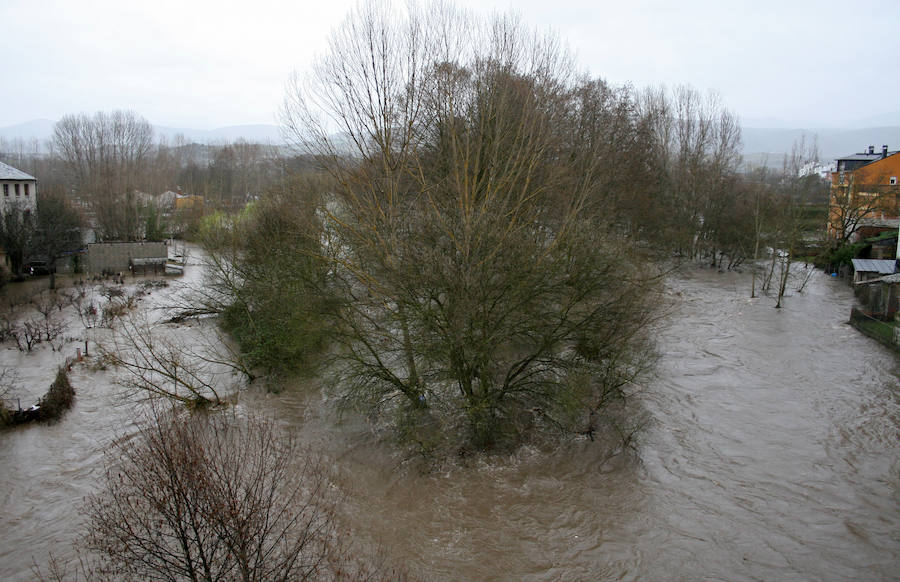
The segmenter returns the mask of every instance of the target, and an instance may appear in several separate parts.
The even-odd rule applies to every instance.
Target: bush
[[[830,267],[836,269],[844,265],[852,265],[852,258],[857,258],[859,254],[867,245],[863,243],[857,243],[842,246],[828,250],[820,254],[815,258],[814,263],[815,267],[824,268]]]
[[[46,421],[58,420],[71,408],[74,403],[75,397],[75,391],[69,380],[67,370],[64,367],[59,369],[56,377],[45,395],[40,399],[37,420]]]

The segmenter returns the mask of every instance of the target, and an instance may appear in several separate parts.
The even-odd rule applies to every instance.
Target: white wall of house
[[[0,180],[0,213],[4,213],[9,209],[18,206],[20,209],[34,211],[36,207],[37,187],[36,180]]]

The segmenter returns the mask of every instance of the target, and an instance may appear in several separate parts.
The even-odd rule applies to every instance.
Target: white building
[[[8,209],[15,207],[33,212],[36,207],[37,183],[36,178],[30,175],[4,163],[0,162],[0,214],[5,214]]]

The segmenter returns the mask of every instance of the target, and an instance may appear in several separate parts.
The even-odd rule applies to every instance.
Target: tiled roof
[[[5,180],[36,180],[36,178],[30,175],[0,161],[0,179]]]

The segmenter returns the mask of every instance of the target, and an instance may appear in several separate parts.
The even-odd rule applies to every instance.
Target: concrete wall
[[[106,271],[128,273],[129,260],[140,258],[166,258],[168,254],[166,242],[111,242],[109,243],[96,243],[88,245],[87,262],[87,269],[89,273],[100,273]]]

